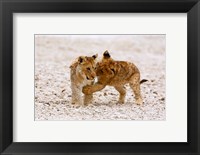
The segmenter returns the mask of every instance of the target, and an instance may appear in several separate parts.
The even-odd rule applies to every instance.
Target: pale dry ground
[[[88,36],[82,35],[76,36],[72,35],[54,36],[44,35],[46,36],[37,35],[35,38],[35,120],[166,120],[165,115],[166,111],[165,106],[165,53],[165,35],[127,35],[97,36]],[[118,92],[112,87],[107,86],[106,88],[101,91],[94,94],[94,103],[86,107],[85,106],[75,107],[70,103],[71,99],[70,79],[69,68],[71,62],[80,55],[92,56],[91,55],[98,53],[100,58],[105,50],[108,50],[113,58],[117,60],[123,60],[133,62],[139,69],[141,73],[141,79],[148,79],[149,81],[141,85],[141,90],[144,101],[144,105],[142,106],[136,105],[132,91],[127,85],[126,88],[127,92],[126,99],[126,103],[122,105],[116,104],[118,99]],[[65,89],[64,93],[61,92]]]

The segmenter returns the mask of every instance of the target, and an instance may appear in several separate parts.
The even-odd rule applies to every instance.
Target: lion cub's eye
[[[88,66],[87,70],[90,71],[90,68]]]

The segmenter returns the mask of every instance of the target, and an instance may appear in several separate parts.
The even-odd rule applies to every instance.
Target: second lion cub
[[[91,57],[85,56],[81,56],[72,63],[70,67],[70,77],[71,81],[72,97],[72,104],[78,104],[82,105],[82,103],[84,103],[86,106],[92,99],[92,94],[90,95],[84,95],[84,102],[83,102],[82,101],[82,90],[83,86],[90,85],[94,82],[94,78],[96,77],[95,69],[97,54]]]
[[[140,73],[137,67],[132,63],[124,61],[117,61],[113,60],[108,52],[109,51],[105,51],[102,59],[96,66],[96,75],[98,79],[97,83],[83,87],[83,93],[88,95],[101,90],[107,86],[107,85],[112,86],[120,93],[119,99],[118,103],[124,103],[125,101],[126,89],[125,91],[124,85],[128,82],[133,91],[135,95],[135,99],[137,104],[141,105],[143,102],[140,90],[140,84],[148,80],[144,80],[140,81]]]

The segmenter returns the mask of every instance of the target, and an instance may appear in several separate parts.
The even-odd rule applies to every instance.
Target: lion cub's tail
[[[140,81],[140,85],[141,84],[148,81],[149,80],[143,79]]]

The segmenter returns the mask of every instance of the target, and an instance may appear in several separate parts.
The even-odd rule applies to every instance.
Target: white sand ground
[[[105,36],[65,35],[58,36],[50,35],[36,35],[35,38],[35,120],[165,120],[166,107],[165,98],[165,35],[115,35]],[[141,89],[144,102],[143,106],[136,105],[132,91],[127,85],[126,88],[127,92],[126,99],[126,103],[122,105],[116,104],[118,99],[118,92],[112,87],[107,86],[106,88],[101,91],[94,94],[94,100],[92,104],[86,107],[83,106],[79,107],[75,107],[70,103],[71,99],[71,95],[69,67],[71,62],[80,55],[87,55],[89,56],[98,53],[100,58],[105,50],[108,50],[113,58],[117,60],[123,60],[133,62],[139,69],[141,73],[141,79],[148,79],[149,81],[141,85]],[[64,93],[61,92],[65,89]]]

